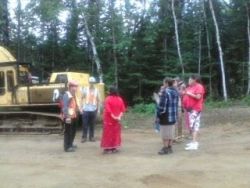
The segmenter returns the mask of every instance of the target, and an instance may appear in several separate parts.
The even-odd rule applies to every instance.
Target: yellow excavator
[[[77,101],[80,106],[81,103],[81,89],[88,86],[89,74],[85,73],[69,72],[56,72],[52,73],[46,82],[39,83],[38,77],[32,76],[27,65],[27,64],[18,63],[8,50],[1,46],[0,47],[0,132],[32,132],[55,133],[62,131],[62,124],[60,114],[60,110],[59,99],[67,89],[67,84],[69,80],[77,80],[79,84],[77,95]],[[101,104],[104,99],[104,83],[95,83],[99,91]],[[98,110],[100,113],[101,109]]]

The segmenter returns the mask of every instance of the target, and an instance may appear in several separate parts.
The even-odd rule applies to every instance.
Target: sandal
[[[111,149],[112,153],[116,153],[120,151],[118,150],[114,148],[115,149]]]
[[[110,149],[104,149],[103,152],[103,154],[108,154],[112,152]]]

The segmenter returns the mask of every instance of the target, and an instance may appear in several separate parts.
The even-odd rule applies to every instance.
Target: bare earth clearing
[[[250,188],[250,108],[241,108],[235,107],[233,108],[214,110],[206,110],[203,115],[203,125],[201,131],[200,149],[197,151],[184,151],[185,144],[188,140],[174,145],[174,153],[168,156],[158,156],[157,153],[161,146],[159,135],[153,132],[152,127],[152,118],[136,118],[135,123],[131,118],[126,120],[127,125],[134,123],[134,128],[127,129],[123,131],[123,147],[120,153],[109,155],[103,155],[99,147],[99,141],[92,143],[88,142],[84,144],[80,144],[80,132],[77,133],[76,142],[78,148],[75,153],[65,153],[62,149],[62,135],[0,135],[0,188],[7,188],[96,188],[164,188],[168,187],[173,188]],[[97,137],[100,138],[100,130],[97,130]]]

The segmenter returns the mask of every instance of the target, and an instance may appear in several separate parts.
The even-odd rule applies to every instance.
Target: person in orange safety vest
[[[72,80],[73,81],[69,81],[68,85],[69,89],[67,90],[63,96],[62,113],[63,117],[64,129],[65,127],[64,134],[64,148],[65,152],[74,152],[77,146],[73,144],[76,132],[76,125],[77,121],[78,107],[76,97],[75,95],[78,87],[78,83],[76,81]]]
[[[99,104],[99,94],[98,90],[95,86],[96,81],[94,77],[90,77],[89,80],[89,85],[88,87],[83,89],[82,92],[82,101],[83,101],[81,109],[82,115],[82,128],[83,126],[82,133],[82,138],[81,142],[83,143],[87,141],[87,138],[89,138],[89,141],[94,142],[95,140],[94,136],[95,126],[95,122],[98,108]]]

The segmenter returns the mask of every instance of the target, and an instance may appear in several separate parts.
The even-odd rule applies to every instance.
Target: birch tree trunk
[[[88,40],[89,39],[91,46],[93,54],[93,58],[95,62],[97,67],[97,71],[99,76],[99,79],[100,83],[103,83],[103,75],[102,71],[101,64],[96,48],[96,47],[92,34],[91,34],[89,29],[88,26],[87,21],[85,17],[84,13],[82,13],[83,22],[84,26],[87,36]]]
[[[20,40],[21,25],[21,0],[17,0],[17,59],[18,63],[19,63],[21,59],[19,58],[21,58],[20,49],[21,48],[20,44],[21,40],[20,42],[21,38]]]
[[[201,70],[201,26],[199,26],[198,39],[198,47],[199,45],[198,54],[198,73],[200,76]]]
[[[249,9],[248,4],[246,4],[247,14],[247,26],[248,42],[248,82],[247,95],[249,95],[250,93],[250,22]]]
[[[113,51],[114,67],[115,69],[114,74],[115,80],[115,84],[117,88],[119,87],[118,78],[119,74],[118,76],[118,64],[117,60],[116,45],[115,29],[114,26],[115,22],[114,21],[114,0],[112,0],[111,9],[112,9],[111,12],[112,10],[111,14],[112,18],[111,16],[112,22],[112,35]]]
[[[216,18],[212,2],[212,0],[209,0],[210,9],[211,11],[214,24],[216,32],[216,37],[219,53],[220,62],[221,72],[222,79],[223,95],[224,99],[226,102],[228,98],[227,93],[226,82],[225,77],[225,73],[223,57],[223,53],[221,45],[219,30],[218,24]]]
[[[207,46],[208,56],[209,72],[210,77],[209,78],[209,92],[211,96],[212,93],[212,67],[211,52],[210,38],[208,28],[207,20],[207,16],[205,6],[205,0],[203,0],[203,14],[205,26],[206,36]]]
[[[172,0],[172,12],[174,21],[175,31],[176,42],[178,54],[179,60],[181,66],[182,72],[182,77],[184,77],[185,71],[184,72],[184,67],[182,57],[180,46],[179,41],[178,25],[176,16],[175,11],[174,0]]]

